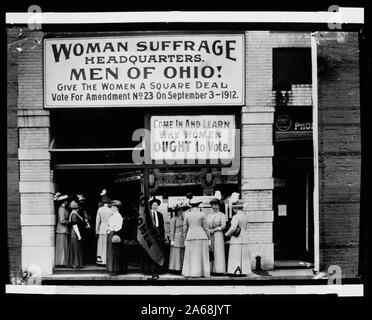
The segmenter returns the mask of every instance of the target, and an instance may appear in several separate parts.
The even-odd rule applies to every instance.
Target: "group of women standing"
[[[247,232],[248,219],[246,215],[243,211],[239,211],[233,217],[230,227],[225,234],[226,224],[226,215],[219,210],[222,203],[219,199],[212,199],[209,204],[213,210],[210,213],[206,214],[201,207],[205,207],[202,202],[191,199],[188,204],[180,204],[175,207],[175,215],[171,220],[171,251],[170,256],[169,269],[181,271],[182,275],[189,277],[208,277],[212,274],[236,274],[238,269],[240,274],[247,275],[251,273],[250,259]],[[225,236],[231,237],[227,268],[226,271],[225,246]]]
[[[223,203],[218,199],[213,199],[208,203],[203,203],[191,197],[187,203],[180,203],[173,209],[174,215],[170,221],[170,243],[169,264],[160,268],[146,252],[142,253],[143,259],[142,270],[148,274],[158,274],[167,269],[178,272],[187,277],[208,277],[212,274],[236,274],[238,269],[240,274],[247,275],[251,273],[247,226],[248,226],[248,219],[244,211],[239,211],[232,217],[231,226],[227,229],[226,215],[219,210]],[[86,229],[90,227],[89,218],[84,208],[84,197],[79,195],[70,199],[67,195],[57,194],[55,200],[58,205],[58,219],[56,231],[56,248],[55,265],[77,268],[83,266],[83,255],[82,240]],[[125,261],[125,252],[123,228],[123,218],[120,212],[122,205],[119,200],[110,200],[103,190],[101,194],[101,199],[96,218],[96,226],[95,231],[98,238],[97,245],[96,264],[106,265],[107,270],[113,273],[122,273],[127,271],[127,265]],[[161,201],[154,197],[149,203],[151,210],[150,214],[154,225],[164,240],[164,220],[162,215],[157,209]],[[231,237],[227,265],[225,251],[225,237]],[[205,207],[209,207],[208,212],[205,212]]]
[[[85,229],[90,228],[89,219],[84,209],[84,201],[85,199],[81,194],[71,198],[69,196],[57,193],[54,199],[56,201],[58,208],[57,218],[56,235],[55,266],[78,268],[83,265],[83,257],[82,238],[85,233]]]
[[[55,265],[64,267],[81,268],[83,265],[83,240],[87,235],[86,230],[91,228],[89,221],[89,217],[84,208],[84,203],[85,199],[82,195],[78,195],[71,198],[67,195],[57,193],[54,198],[58,207],[56,235]],[[122,206],[120,201],[116,200],[111,201],[106,195],[101,193],[101,199],[96,218],[97,252],[96,263],[101,265],[106,266],[107,270],[115,273],[119,273],[126,270],[126,264],[122,262],[124,258],[123,234],[122,236],[123,219],[119,211]]]

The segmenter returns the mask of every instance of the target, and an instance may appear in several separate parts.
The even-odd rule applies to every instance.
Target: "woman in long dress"
[[[154,196],[149,202],[150,210],[150,218],[154,226],[159,232],[160,236],[162,240],[162,245],[164,248],[165,236],[164,219],[162,213],[157,210],[161,203],[161,201]],[[164,266],[161,266],[154,262],[148,253],[143,248],[142,253],[142,270],[145,275],[151,275],[156,278],[161,274],[165,272]]]
[[[123,224],[123,220],[122,216],[119,211],[119,208],[122,208],[122,203],[118,200],[112,200],[109,206],[111,207],[113,214],[108,220],[108,224],[107,231],[108,229],[107,246],[107,259],[106,266],[107,270],[115,274],[122,273],[126,271],[126,265],[124,262],[124,245]],[[119,242],[113,242],[113,237],[117,238]]]
[[[227,272],[231,274],[236,274],[240,268],[240,274],[247,275],[251,274],[250,253],[249,251],[248,234],[247,228],[248,224],[248,214],[244,211],[240,210],[233,216],[230,228],[225,234],[228,238],[231,236],[229,252],[228,263],[228,268]],[[239,235],[237,237],[233,235],[237,229],[239,225],[241,230]]]
[[[68,200],[68,196],[60,193],[57,193],[54,198],[58,207],[57,217],[56,236],[55,262],[55,266],[68,266],[69,264],[68,257],[69,259],[70,241],[70,232],[69,213],[67,209]]]
[[[212,213],[208,214],[206,219],[207,223],[208,230],[211,235],[211,248],[214,254],[214,258],[211,262],[211,273],[226,273],[225,248],[224,234],[223,231],[226,227],[226,217],[224,213],[220,212],[220,205],[222,205],[221,201],[215,198],[210,201],[210,204],[212,208]]]
[[[183,230],[185,241],[185,253],[182,271],[182,275],[189,277],[210,277],[209,245],[209,235],[207,229],[205,215],[198,207],[201,202],[192,199],[188,202],[192,209],[188,212],[187,212],[184,219]]]
[[[83,265],[83,256],[82,239],[81,232],[84,225],[84,218],[80,216],[78,212],[79,206],[76,200],[72,200],[69,206],[71,210],[69,220],[72,226],[70,242],[70,246],[69,263],[72,268],[81,268]]]
[[[171,250],[170,253],[169,268],[170,270],[181,271],[182,269],[184,257],[185,247],[185,241],[183,233],[184,211],[189,210],[190,206],[183,204],[178,204],[175,208],[174,212],[175,216],[171,218],[170,223]]]
[[[96,259],[96,263],[100,265],[106,265],[107,255],[107,222],[109,218],[110,218],[112,214],[112,210],[108,206],[110,200],[106,194],[106,190],[103,190],[101,194],[101,200],[100,200],[103,205],[98,209],[96,217],[96,235],[98,236],[97,247]]]

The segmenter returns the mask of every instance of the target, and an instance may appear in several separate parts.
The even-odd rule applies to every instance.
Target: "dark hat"
[[[245,206],[244,202],[242,200],[238,200],[236,203],[232,204],[232,209],[234,213],[235,211],[235,213],[241,210],[244,210]]]
[[[110,204],[110,198],[105,194],[107,193],[106,189],[103,189],[100,195],[101,196],[100,201],[100,202],[108,204],[109,202]]]
[[[181,210],[185,211],[189,209],[190,209],[190,205],[189,205],[186,203],[179,203],[174,207],[173,211],[176,212],[179,210]]]
[[[117,200],[113,200],[109,203],[109,207],[114,206],[118,207],[122,207],[122,205],[121,201]]]
[[[160,200],[155,198],[155,196],[153,196],[153,197],[149,202],[150,208],[155,201],[158,205],[158,207],[161,203],[161,201]]]
[[[215,198],[213,198],[209,203],[210,205],[217,204],[220,206],[222,205],[222,203],[219,199]]]
[[[74,200],[72,200],[69,205],[69,208],[74,209],[78,209],[79,207],[78,203]]]
[[[190,200],[193,198],[193,192],[192,194],[191,192],[187,194],[186,198]]]
[[[102,196],[100,201],[103,203],[108,203],[106,204],[110,203],[110,198],[108,196],[104,195],[105,196]]]

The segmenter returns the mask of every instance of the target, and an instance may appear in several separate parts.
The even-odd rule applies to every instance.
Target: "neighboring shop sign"
[[[52,38],[44,40],[44,99],[46,108],[61,107],[163,106],[170,105],[244,105],[244,36],[233,34],[190,34],[188,35],[168,35],[68,38]]]
[[[312,121],[312,106],[306,107],[303,106],[299,107],[293,107],[277,108],[275,112],[275,125],[276,131],[282,132],[286,131],[291,132],[312,131],[313,124]]]
[[[191,160],[230,159],[234,158],[235,152],[235,117],[232,115],[205,115],[201,116],[189,115],[175,115],[171,116],[151,116],[151,158],[154,160]]]
[[[129,171],[131,172],[127,172],[118,174],[116,180],[115,178],[115,183],[127,182],[129,181],[140,180],[141,178],[141,171]]]

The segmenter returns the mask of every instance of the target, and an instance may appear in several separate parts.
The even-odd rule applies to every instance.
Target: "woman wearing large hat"
[[[92,244],[96,241],[95,235],[95,231],[92,227],[92,219],[90,215],[87,211],[87,201],[86,197],[82,194],[77,194],[76,197],[79,202],[79,208],[78,213],[84,220],[84,226],[81,231],[82,241],[84,256],[84,264],[94,263],[96,258],[96,248]]]
[[[70,246],[70,231],[69,214],[67,208],[68,200],[68,196],[59,192],[57,192],[54,197],[54,200],[58,208],[57,211],[56,241],[55,258],[55,266],[68,266],[70,261],[68,261]]]
[[[183,266],[184,254],[185,249],[183,232],[184,212],[190,209],[190,206],[185,203],[180,203],[175,206],[174,211],[175,216],[171,218],[170,223],[170,230],[171,244],[169,266],[169,270],[181,271]]]
[[[239,269],[241,274],[247,275],[251,274],[251,270],[250,255],[248,233],[247,228],[249,220],[247,211],[243,210],[238,210],[236,214],[233,216],[229,230],[224,234],[228,237],[231,236],[229,252],[228,263],[228,268],[227,272],[230,274],[235,274]],[[239,228],[241,231],[236,234],[236,232]],[[243,205],[240,206],[243,208]]]
[[[72,228],[70,238],[70,244],[69,265],[75,268],[79,268],[83,266],[83,258],[82,235],[82,230],[84,226],[84,218],[78,213],[79,207],[78,200],[74,198],[70,203],[69,207],[71,211],[69,218],[70,224],[71,222]]]
[[[152,219],[152,223],[158,230],[162,240],[164,241],[165,237],[164,219],[162,213],[157,210],[161,203],[161,201],[154,196],[149,202],[150,211],[150,215],[149,219]],[[151,275],[156,277],[165,270],[156,263],[155,263],[144,249],[142,259],[142,271],[146,274]]]
[[[112,209],[108,207],[110,200],[106,193],[107,193],[105,189],[103,189],[100,195],[101,197],[100,202],[104,205],[98,209],[96,217],[96,234],[98,237],[97,246],[96,263],[102,265],[106,265],[107,251],[107,220],[111,217],[112,213]]]
[[[109,205],[112,210],[113,214],[108,220],[107,225],[108,223],[107,230],[108,234],[107,239],[107,261],[106,266],[107,270],[115,274],[121,273],[126,271],[126,266],[124,262],[124,246],[123,223],[123,218],[120,212],[122,207],[122,203],[118,200],[112,200]]]
[[[212,210],[207,216],[206,220],[208,229],[211,235],[211,248],[213,252],[214,259],[211,263],[211,273],[226,273],[225,249],[224,236],[223,231],[226,227],[226,218],[225,214],[220,211],[220,206],[222,206],[222,203],[219,199],[215,198],[210,201],[210,203]]]
[[[210,276],[209,248],[208,244],[209,236],[206,226],[205,214],[199,210],[199,206],[202,201],[198,201],[192,197],[189,203],[191,207],[190,211],[185,214],[183,229],[185,241],[185,252],[182,271],[182,275],[189,277],[206,277]]]

